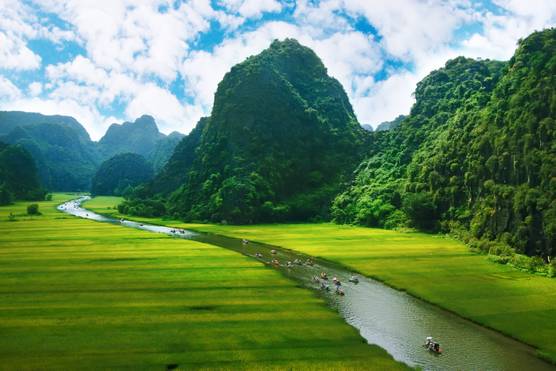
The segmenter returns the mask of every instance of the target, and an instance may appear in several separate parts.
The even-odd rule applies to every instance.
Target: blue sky
[[[214,93],[218,83],[231,66],[264,49],[275,39],[293,37],[315,50],[327,67],[329,73],[341,82],[349,96],[360,123],[375,125],[409,111],[415,84],[432,70],[440,67],[449,59],[459,55],[496,59],[508,59],[514,51],[517,40],[535,31],[556,25],[556,0],[430,1],[404,0],[330,0],[318,1],[236,0],[203,0],[181,1],[144,0],[77,1],[55,0],[0,0],[0,109],[72,115],[84,125],[94,139],[98,139],[111,123],[134,119],[143,114],[153,114],[163,132],[179,131],[187,134],[201,117],[210,113]]]

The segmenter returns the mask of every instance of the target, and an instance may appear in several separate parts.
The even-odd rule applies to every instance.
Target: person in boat
[[[309,266],[313,266],[314,263],[313,263],[311,259],[307,259],[305,263],[305,264]]]
[[[242,244],[247,245],[249,242],[247,239],[242,239]]]
[[[358,280],[357,276],[351,276],[349,280],[349,282],[351,282],[355,284],[358,284],[359,282],[359,278]]]
[[[254,255],[258,258],[262,258],[262,254],[258,252]]]
[[[337,276],[333,277],[333,283],[337,286],[341,286],[341,283],[337,277],[335,277]]]
[[[276,253],[277,255],[277,251],[274,249],[272,249],[271,252],[271,254],[275,255]]]
[[[289,268],[293,267],[293,265],[291,261],[288,261],[287,264],[288,269]]]
[[[322,272],[321,271],[320,276],[323,280],[328,280],[328,277],[326,272]]]

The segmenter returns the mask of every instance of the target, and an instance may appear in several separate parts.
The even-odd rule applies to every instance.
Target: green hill
[[[39,180],[36,167],[32,157],[22,146],[16,145],[10,145],[0,142],[0,205],[8,204],[15,200],[40,200],[44,199],[44,191],[41,186]]]
[[[276,41],[266,50],[233,67],[218,86],[211,117],[201,121],[198,128],[178,146],[176,152],[162,173],[162,177],[183,183],[172,195],[168,204],[170,212],[188,220],[225,221],[235,223],[251,223],[264,221],[301,220],[327,217],[330,201],[339,190],[341,182],[347,179],[361,158],[366,133],[358,124],[346,94],[338,81],[328,76],[326,69],[315,53],[294,40],[288,39],[282,42]],[[169,191],[162,186],[157,189]],[[163,183],[156,179],[155,184]]]
[[[36,164],[42,184],[49,190],[64,191],[90,191],[91,181],[101,162],[117,154],[130,152],[142,155],[150,162],[157,171],[161,169],[170,157],[183,135],[175,132],[167,136],[159,132],[153,117],[143,116],[132,123],[111,126],[103,138],[97,143],[92,141],[83,126],[72,117],[62,116],[49,116],[33,113],[12,111],[0,113],[0,139],[11,144],[20,144],[31,153]]]
[[[144,182],[149,181],[153,176],[152,166],[140,155],[133,153],[119,154],[102,163],[99,169],[96,173],[92,181],[91,193],[94,195],[121,195],[128,187],[132,187]]]
[[[520,42],[514,57],[507,63],[457,58],[448,62],[444,68],[433,72],[419,83],[415,93],[416,101],[409,116],[403,120],[398,128],[374,134],[374,146],[370,155],[359,167],[352,185],[334,200],[333,215],[338,222],[387,227],[394,227],[409,224],[422,229],[470,230],[475,238],[500,241],[530,255],[553,256],[556,239],[556,161],[555,125],[556,109],[556,29],[535,33]]]

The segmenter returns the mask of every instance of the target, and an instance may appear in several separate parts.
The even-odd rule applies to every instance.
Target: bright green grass
[[[256,225],[252,226],[187,225],[182,226],[197,230],[250,239],[281,246],[338,262],[371,277],[377,278],[394,287],[405,290],[414,295],[533,345],[552,360],[556,362],[556,280],[521,272],[515,269],[488,261],[485,256],[472,253],[462,243],[442,236],[327,224]],[[94,208],[96,199],[87,206]],[[157,219],[157,223],[173,223]],[[109,205],[109,199],[104,199],[104,204]]]
[[[56,194],[53,201],[39,203],[43,216],[29,217],[24,215],[25,203],[0,208],[0,369],[164,369],[166,364],[179,364],[181,369],[203,368],[254,369],[266,368],[351,369],[357,368],[394,369],[403,368],[378,347],[365,344],[357,333],[310,291],[296,287],[295,283],[255,261],[236,253],[209,245],[72,217],[55,211],[55,205],[73,196]],[[7,221],[10,211],[18,215],[16,223]]]

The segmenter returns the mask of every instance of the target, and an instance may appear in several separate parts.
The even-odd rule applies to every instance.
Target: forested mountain
[[[406,117],[405,115],[400,115],[391,121],[382,122],[377,126],[376,131],[386,131],[398,127],[400,124]]]
[[[17,112],[21,125],[7,125],[14,127],[1,140],[14,144],[20,144],[30,152],[37,166],[42,183],[47,189],[63,191],[78,191],[89,190],[90,180],[100,162],[100,158],[94,144],[90,139],[84,128],[71,118],[60,116],[44,116],[36,114],[29,114],[29,122],[26,114]],[[0,127],[4,127],[5,122],[0,121]],[[9,116],[12,112],[3,112]],[[56,120],[61,117],[61,122]],[[0,120],[4,117],[0,116]]]
[[[143,116],[132,123],[125,123],[121,125],[112,125],[99,143],[93,142],[81,124],[71,117],[63,116],[48,116],[35,113],[19,112],[0,112],[0,139],[8,143],[21,145],[31,153],[36,164],[42,184],[46,189],[61,191],[86,191],[90,189],[91,180],[101,162],[111,157],[115,154],[130,152],[144,155],[157,170],[163,167],[183,135],[178,133],[173,133],[167,136],[159,132],[153,118],[149,116]]]
[[[159,172],[166,164],[170,158],[173,154],[176,147],[181,141],[185,136],[182,134],[174,131],[167,136],[165,136],[156,142],[154,147],[147,156],[147,158],[151,163],[155,172]]]
[[[375,133],[371,154],[358,168],[353,184],[334,200],[333,215],[337,222],[392,227],[409,223],[423,229],[442,229],[467,228],[478,238],[500,240],[529,255],[553,256],[556,239],[556,144],[554,138],[556,127],[556,29],[535,33],[520,42],[514,57],[507,63],[457,58],[448,62],[445,67],[432,73],[419,83],[415,93],[416,101],[409,116],[394,130]]]
[[[121,125],[117,124],[112,124],[98,143],[99,150],[103,159],[110,158],[117,154],[126,153],[135,153],[141,155],[151,162],[155,169],[161,169],[170,157],[175,147],[183,137],[182,134],[175,132],[167,136],[160,132],[153,117],[144,115],[132,122],[125,122]]]
[[[153,170],[151,164],[148,163],[143,156],[133,153],[126,153],[116,155],[102,163],[99,169],[96,173],[92,181],[91,193],[94,195],[122,195],[127,188],[135,186],[141,183],[149,181],[153,176]]]
[[[361,158],[364,142],[368,134],[358,124],[346,94],[338,81],[328,76],[326,69],[314,52],[291,39],[276,41],[266,50],[233,67],[219,84],[210,118],[201,121],[197,129],[181,143],[161,176],[173,181],[185,179],[184,184],[169,199],[170,212],[189,220],[206,220],[239,223],[286,220],[302,220],[327,216],[330,202]],[[198,139],[198,147],[193,150]]]
[[[15,200],[38,200],[44,198],[44,191],[40,184],[35,164],[30,154],[22,147],[18,145],[10,145],[0,142],[0,205],[8,204]]]

